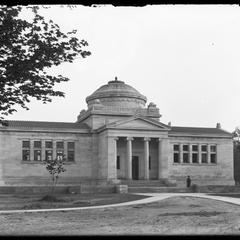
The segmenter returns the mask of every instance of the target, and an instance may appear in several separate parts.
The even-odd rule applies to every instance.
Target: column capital
[[[117,137],[112,138],[116,141],[120,139]]]
[[[135,139],[132,137],[127,137],[126,140],[129,141],[133,141]]]
[[[147,137],[144,137],[143,140],[146,141],[151,141],[151,138]]]

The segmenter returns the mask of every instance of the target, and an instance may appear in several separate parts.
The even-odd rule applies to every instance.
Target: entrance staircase
[[[189,192],[189,189],[188,189],[184,187],[178,187],[177,188],[176,183],[172,183],[166,180],[121,180],[121,185],[128,185],[128,192],[131,193],[171,193],[169,192],[176,193],[180,193]]]

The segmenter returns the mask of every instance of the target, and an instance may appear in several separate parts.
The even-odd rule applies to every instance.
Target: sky
[[[236,126],[240,126],[240,103],[239,99],[240,77],[240,7],[236,5],[149,5],[142,7],[116,7],[109,5],[101,5],[97,7],[89,7],[78,5],[73,9],[53,5],[48,9],[42,9],[41,14],[47,19],[51,19],[58,24],[64,33],[76,29],[78,38],[86,40],[89,44],[87,50],[91,51],[92,55],[86,58],[78,58],[72,63],[64,63],[57,67],[52,67],[49,71],[54,74],[68,77],[70,81],[58,84],[54,89],[66,92],[65,98],[54,97],[52,103],[44,104],[35,100],[28,104],[29,111],[19,108],[17,112],[6,119],[13,120],[48,121],[67,122],[75,122],[80,111],[87,108],[86,97],[115,77],[133,87],[148,98],[147,105],[153,101],[160,110],[161,117],[160,121],[166,124],[170,121],[173,126],[206,127],[216,127],[216,123],[220,122],[223,129],[232,132]]]

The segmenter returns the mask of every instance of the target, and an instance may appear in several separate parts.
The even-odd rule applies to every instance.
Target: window
[[[36,161],[41,161],[41,141],[34,141],[34,156],[33,160]]]
[[[216,145],[211,145],[210,148],[211,153],[212,152],[216,152]]]
[[[56,156],[57,160],[63,160],[64,152],[64,142],[63,141],[59,141],[57,142],[56,143],[56,148],[57,148],[56,152]]]
[[[192,145],[192,151],[198,151],[198,145]]]
[[[180,161],[179,157],[179,153],[174,153],[174,163],[179,163]]]
[[[202,153],[202,163],[207,163],[207,153]]]
[[[51,141],[46,141],[45,144],[45,148],[53,148],[53,142]]]
[[[174,144],[173,149],[174,150],[173,161],[175,163],[179,163],[180,161],[180,157],[179,153],[180,147],[178,144]]]
[[[68,142],[67,145],[68,149],[75,149],[75,142]]]
[[[183,153],[183,163],[189,163],[189,154],[187,153]]]
[[[23,151],[22,149],[22,161],[30,161],[30,150],[28,150],[24,149]]]
[[[68,161],[70,162],[74,162],[74,151],[70,150],[68,150]]]
[[[22,141],[22,148],[30,148],[30,141]]]
[[[151,156],[149,156],[149,170],[151,170]]]
[[[189,152],[189,145],[183,145],[183,163],[189,163],[189,155],[190,157],[188,150]]]
[[[202,145],[201,148],[202,151],[205,152],[207,151],[207,145]]]
[[[211,163],[214,163],[215,165],[216,161],[216,154],[214,153],[215,154],[211,154],[210,157]]]
[[[117,168],[119,171],[120,167],[120,156],[117,156]]]
[[[198,158],[198,145],[192,145],[192,163],[199,163]]]
[[[41,148],[41,141],[34,141],[34,148]]]
[[[217,160],[217,155],[216,154],[217,148],[216,150],[216,145],[211,145],[210,148],[210,162],[214,164],[216,164]]]
[[[179,145],[174,145],[174,151],[179,151]]]
[[[202,145],[201,147],[202,155],[201,153],[202,161],[200,162],[204,163],[207,163],[207,145]]]
[[[30,161],[30,141],[22,141],[22,161]]]
[[[57,149],[63,149],[64,147],[64,142],[62,141],[58,141],[60,142],[56,142],[56,145]]]
[[[57,160],[63,160],[64,152],[63,150],[57,150],[56,153]]]
[[[41,150],[34,150],[34,161],[41,161]]]
[[[183,145],[183,151],[188,151],[189,147],[189,145]]]
[[[75,160],[74,156],[75,154],[75,149],[74,151],[75,147],[75,142],[67,142],[68,153],[67,157],[67,161],[72,162],[76,161]]]
[[[198,163],[198,153],[192,153],[192,162],[194,163]]]
[[[46,160],[52,160],[52,156],[53,154],[52,150],[46,150],[45,153]]]

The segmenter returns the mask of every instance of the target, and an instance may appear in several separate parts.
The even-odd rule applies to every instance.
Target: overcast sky
[[[88,41],[89,45],[88,49],[92,52],[91,56],[84,59],[79,58],[73,63],[65,63],[60,66],[50,69],[53,73],[62,75],[70,78],[69,82],[57,85],[56,89],[66,92],[66,98],[54,98],[52,103],[44,104],[35,100],[29,105],[30,111],[18,108],[18,112],[7,118],[15,120],[57,121],[75,122],[80,111],[87,108],[85,98],[101,86],[105,84],[116,76],[121,80],[130,85],[146,96],[149,102],[154,102],[159,108],[162,115],[160,121],[167,124],[170,120],[173,126],[215,127],[217,122],[221,123],[223,129],[233,131],[235,127],[240,125],[240,103],[239,99],[240,81],[240,8],[236,5],[154,5],[142,7],[115,7],[111,6],[89,7],[79,5],[72,10],[65,7],[53,6],[49,9],[42,10],[42,15],[51,19],[59,25],[63,31],[69,31],[77,28],[77,36]]]

